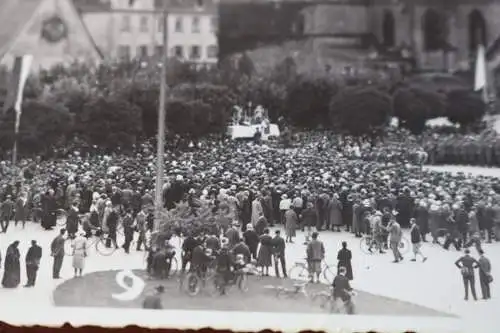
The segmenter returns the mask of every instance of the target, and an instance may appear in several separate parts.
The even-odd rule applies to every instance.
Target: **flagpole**
[[[155,217],[154,230],[159,231],[161,219],[161,215],[160,213],[163,207],[163,198],[164,156],[165,134],[166,105],[167,73],[168,51],[168,22],[167,1],[163,0],[162,15],[163,27],[162,31],[163,43],[163,47],[161,73],[160,90],[158,113],[158,125],[157,148],[157,168],[155,190]]]

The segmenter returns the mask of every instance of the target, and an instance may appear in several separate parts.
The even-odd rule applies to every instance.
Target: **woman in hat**
[[[72,244],[73,254],[73,258],[72,265],[74,269],[74,277],[81,276],[85,265],[85,261],[87,254],[86,250],[87,246],[87,241],[85,237],[85,233],[81,233],[73,240]]]
[[[260,244],[257,261],[257,266],[261,267],[261,273],[265,276],[269,276],[269,269],[272,265],[272,258],[273,240],[269,233],[270,233],[269,229],[265,229],[263,234],[260,238]]]

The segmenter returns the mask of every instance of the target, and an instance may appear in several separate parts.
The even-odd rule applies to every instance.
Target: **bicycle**
[[[212,287],[215,289],[209,290],[209,294],[214,294],[217,290],[215,282],[215,271],[208,269],[204,272],[199,270],[187,272],[186,276],[180,278],[180,289],[192,297],[198,295],[203,288],[204,290],[207,286]]]
[[[221,272],[217,272],[214,277],[214,285],[217,292],[222,295],[229,290],[233,286],[237,286],[240,291],[244,293],[248,291],[248,280],[247,273],[243,270],[236,270],[238,271],[219,273]],[[228,279],[223,273],[233,275]]]
[[[386,250],[385,245],[389,250],[389,247],[386,240],[378,240],[372,235],[364,235],[360,240],[360,248],[363,253],[368,254],[372,254]],[[408,240],[404,237],[402,237],[399,246],[398,244],[400,253],[404,255],[408,252],[410,248],[410,244]]]
[[[293,279],[300,280],[304,280],[302,279],[306,278],[310,279],[309,266],[306,258],[304,261],[297,262],[289,269],[288,276]],[[322,269],[320,274],[327,283],[331,284],[337,274],[337,268],[333,266],[328,265],[323,259],[322,261]]]
[[[328,291],[322,291],[315,294],[312,298],[313,303],[317,304],[323,309],[327,309],[329,313],[335,313],[340,314],[342,312],[338,305],[339,299],[335,299],[333,296],[333,291],[331,287]],[[357,294],[352,291],[348,292],[350,296],[347,300],[343,300],[343,307],[346,314],[355,314],[355,304],[353,301],[353,297]]]

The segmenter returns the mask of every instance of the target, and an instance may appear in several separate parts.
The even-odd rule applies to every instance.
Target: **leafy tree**
[[[83,113],[81,118],[82,126],[84,130],[83,134],[89,143],[107,148],[120,147],[125,149],[131,147],[135,143],[137,138],[141,135],[142,129],[142,123],[141,110],[136,106],[130,103],[125,100],[112,97],[99,97],[88,102],[84,106]]]
[[[327,77],[313,78],[302,76],[294,80],[287,86],[286,109],[286,116],[293,125],[304,128],[314,128],[320,126],[329,126],[329,110],[331,98],[338,93],[338,87],[336,83]]]
[[[380,131],[388,122],[392,113],[390,96],[372,87],[362,88],[348,88],[342,91],[333,98],[330,105],[330,114],[332,125],[337,128],[350,134],[359,136],[367,134],[371,135]]]
[[[169,101],[167,105],[166,123],[169,132],[177,134],[187,138],[196,139],[210,133],[210,106],[199,100],[188,100],[176,98]]]
[[[60,104],[50,104],[34,100],[27,100],[23,104],[19,127],[18,138],[18,153],[23,154],[44,153],[52,149],[53,147],[65,142],[66,138],[71,134],[73,125],[73,118],[66,107]],[[15,112],[11,108],[2,118],[0,122],[0,139],[3,150],[10,150],[14,142]]]
[[[469,90],[462,89],[458,89],[447,92],[447,102],[446,115],[451,122],[460,124],[463,129],[481,120],[486,112],[486,104],[482,99],[480,95]]]
[[[446,106],[446,97],[439,93],[413,87],[407,87],[403,88],[397,89],[393,95],[393,104],[394,114],[399,120],[400,126],[405,127],[415,134],[419,134],[425,129],[425,125],[427,120],[443,116]]]

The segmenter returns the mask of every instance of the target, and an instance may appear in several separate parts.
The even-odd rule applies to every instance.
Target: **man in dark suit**
[[[273,248],[275,273],[278,278],[280,277],[278,265],[281,264],[281,266],[284,278],[287,278],[286,266],[285,255],[285,241],[280,235],[280,231],[276,229],[275,233],[275,237],[273,239]]]
[[[64,236],[66,232],[64,228],[60,230],[60,234],[54,238],[51,244],[51,254],[54,258],[53,267],[53,279],[60,279],[60,272],[65,254],[64,246],[65,240]]]
[[[471,292],[474,300],[477,300],[475,285],[475,274],[474,269],[478,268],[479,264],[470,254],[469,248],[465,250],[465,255],[458,259],[454,264],[460,269],[463,279],[465,295],[465,300],[468,301],[469,289],[470,285]]]
[[[343,302],[346,309],[347,314],[354,314],[354,305],[352,301],[353,289],[350,285],[349,280],[346,276],[347,271],[345,267],[339,267],[339,273],[334,279],[332,284],[333,290],[333,299],[335,303],[339,298]]]
[[[490,286],[491,281],[492,283],[491,270],[491,264],[490,260],[485,257],[483,250],[479,250],[480,256],[478,260],[479,268],[479,275],[480,283],[483,299],[491,299]]]
[[[6,233],[10,223],[14,209],[14,204],[12,200],[11,199],[11,195],[7,195],[6,199],[1,205],[1,221],[2,233]]]
[[[36,279],[39,266],[42,255],[42,247],[38,246],[36,241],[32,239],[31,246],[27,253],[25,258],[26,266],[27,282],[24,287],[31,287],[35,286]]]

